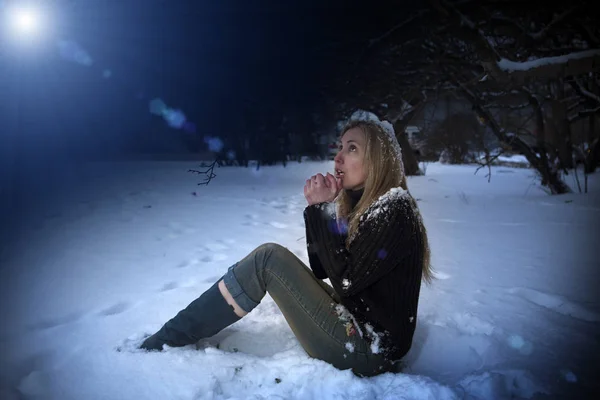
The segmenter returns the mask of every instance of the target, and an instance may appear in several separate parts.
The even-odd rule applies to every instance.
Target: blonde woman
[[[162,350],[164,344],[172,347],[188,345],[216,334],[254,309],[268,292],[280,309],[299,342],[310,356],[327,362],[340,369],[351,369],[356,375],[367,376],[399,371],[399,361],[410,349],[417,320],[417,311],[421,281],[431,279],[427,234],[414,199],[407,191],[400,148],[391,128],[377,121],[350,121],[342,131],[340,148],[334,159],[335,173],[318,174],[305,181],[304,195],[308,203],[304,215],[310,268],[285,247],[270,242],[260,246],[232,267],[208,290],[168,322],[156,333],[145,340],[140,347],[149,350]],[[328,278],[332,287],[321,280]]]

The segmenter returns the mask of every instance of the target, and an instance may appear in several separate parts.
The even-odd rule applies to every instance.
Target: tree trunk
[[[538,170],[542,177],[542,184],[548,187],[552,194],[562,194],[571,192],[570,188],[560,179],[557,168],[553,166],[547,156],[547,149],[544,141],[546,126],[545,128],[543,113],[540,102],[534,94],[528,93],[529,100],[535,114],[536,126],[539,135],[538,144],[540,153]]]
[[[552,115],[551,117],[554,122],[555,137],[555,141],[557,149],[557,153],[562,169],[572,169],[574,165],[572,140],[571,135],[570,123],[568,119],[568,115],[565,104],[561,102],[565,99],[565,92],[564,88],[565,84],[563,80],[559,79],[557,83],[557,97],[551,104]]]
[[[584,166],[586,174],[590,174],[595,172],[597,167],[600,162],[600,138],[596,138],[593,142],[589,143],[589,147],[587,153],[585,155],[585,159]]]
[[[402,150],[402,159],[404,165],[405,175],[410,176],[418,175],[422,175],[422,171],[420,171],[417,158],[408,140],[407,134],[404,130],[400,131],[396,130],[396,127],[394,127],[396,133],[396,137]]]
[[[418,161],[406,134],[406,128],[416,113],[422,109],[424,105],[423,99],[419,99],[415,105],[413,105],[411,110],[403,114],[401,118],[396,119],[393,123],[393,125],[396,137],[402,150],[402,155],[405,173],[408,176],[423,175],[422,171],[419,168]]]
[[[556,170],[550,166],[545,147],[540,148],[540,157],[538,157],[529,145],[517,136],[507,136],[505,130],[499,126],[493,115],[484,107],[474,93],[457,83],[466,99],[471,102],[473,109],[492,131],[501,143],[505,143],[518,152],[524,155],[531,165],[534,168],[539,172],[542,178],[542,185],[548,186],[552,194],[561,194],[571,192],[570,188],[561,180]],[[544,129],[543,115],[536,97],[529,93],[528,97],[536,115],[537,128],[540,135],[543,135]]]

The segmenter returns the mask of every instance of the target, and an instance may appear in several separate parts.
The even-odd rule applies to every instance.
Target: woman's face
[[[343,188],[347,190],[355,190],[363,188],[367,177],[365,165],[366,140],[365,135],[359,127],[355,127],[345,132],[342,137],[339,151],[334,159],[335,167],[335,176],[341,179]]]

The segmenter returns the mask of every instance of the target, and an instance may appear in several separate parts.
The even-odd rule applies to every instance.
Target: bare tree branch
[[[581,25],[581,26],[583,30],[588,41],[597,46],[600,45],[600,40],[594,33],[588,25],[584,24]]]
[[[211,163],[205,171],[200,171],[191,169],[187,171],[189,172],[199,174],[206,174],[205,180],[202,182],[198,183],[198,185],[208,185],[212,179],[216,177],[216,174],[213,173],[215,165],[219,166],[218,165],[218,158]],[[206,167],[203,163],[202,167]]]
[[[600,114],[600,106],[595,107],[597,108],[581,110],[576,113],[568,115],[568,121],[571,123],[577,121],[577,120],[585,118],[595,114]]]
[[[584,97],[597,103],[600,104],[600,96],[591,92],[584,88],[580,81],[576,78],[569,82],[570,83],[574,90],[582,97]]]
[[[557,24],[561,22],[568,16],[578,9],[580,5],[576,5],[568,9],[554,18],[551,22],[538,32],[532,33],[530,35],[531,38],[537,41],[544,39],[550,30]]]
[[[369,40],[368,47],[371,47],[377,44],[393,34],[393,33],[407,25],[426,14],[431,10],[427,9],[423,9],[417,11],[410,16],[406,19],[394,26],[386,32],[380,36],[376,38]]]
[[[493,104],[487,104],[483,106],[484,108],[503,109],[515,110],[522,109],[530,107],[530,103],[526,103],[518,105],[513,105]]]

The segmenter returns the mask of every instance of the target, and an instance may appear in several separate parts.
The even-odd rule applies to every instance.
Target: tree
[[[494,134],[502,144],[524,155],[541,176],[543,184],[548,186],[552,194],[570,191],[560,178],[559,167],[569,167],[570,142],[569,127],[576,115],[586,116],[599,113],[595,101],[598,95],[576,83],[584,79],[597,83],[600,66],[600,33],[596,23],[597,19],[589,2],[577,1],[566,4],[532,2],[520,2],[518,8],[508,1],[492,1],[488,2],[432,0],[425,9],[415,12],[378,41],[376,61],[387,73],[379,75],[393,83],[395,93],[409,93],[408,87],[422,93],[421,97],[440,92],[454,92],[471,103],[473,112]],[[536,141],[534,145],[522,136],[522,132],[510,132],[502,125],[495,108],[529,108]],[[555,112],[565,109],[561,116],[555,115],[554,144],[549,138],[548,110],[553,103]],[[411,35],[399,33],[410,25]],[[567,107],[562,106],[567,100],[571,102]],[[566,88],[567,84],[574,88],[570,91]]]
[[[547,134],[549,129],[545,106],[550,102],[561,107],[554,107],[554,111],[563,111],[562,102],[566,98],[565,83],[575,81],[582,75],[597,75],[600,68],[600,50],[596,41],[598,29],[589,15],[592,11],[589,2],[545,5],[543,11],[532,12],[534,2],[528,2],[525,14],[522,8],[516,10],[505,2],[487,3],[477,7],[472,2],[454,3],[442,1],[433,3],[442,22],[446,23],[447,29],[432,31],[432,47],[450,61],[441,66],[461,94],[472,103],[474,111],[484,120],[500,140],[519,150],[538,171],[542,178],[542,184],[547,185],[552,193],[564,193],[570,190],[558,174],[558,167],[570,167],[569,157],[571,153],[568,112],[554,118],[559,121],[558,138],[553,149]],[[490,103],[485,99],[516,95],[525,100],[533,112],[537,139],[537,153],[517,134],[505,130],[489,111]],[[448,38],[448,33],[454,33],[456,39]]]

